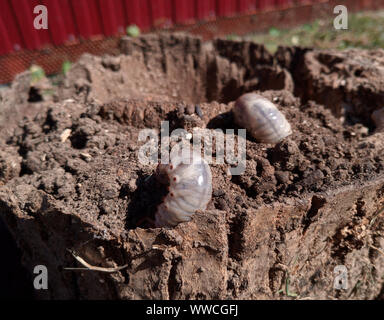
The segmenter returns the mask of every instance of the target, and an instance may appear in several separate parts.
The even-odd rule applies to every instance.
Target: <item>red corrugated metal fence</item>
[[[108,36],[123,34],[127,25],[135,24],[145,31],[154,28],[170,27],[175,24],[191,24],[201,20],[208,20],[216,17],[227,17],[259,11],[311,2],[319,2],[319,0],[0,0],[0,55],[23,49],[35,49],[42,48],[48,45],[58,45],[75,41],[81,39],[93,39]],[[33,21],[36,16],[33,12],[34,7],[39,4],[47,6],[49,30],[36,30],[33,26]]]

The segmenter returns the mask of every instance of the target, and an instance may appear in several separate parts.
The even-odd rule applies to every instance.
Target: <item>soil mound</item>
[[[0,214],[21,250],[23,265],[33,277],[33,266],[43,264],[49,269],[50,290],[35,292],[37,298],[126,299],[291,299],[293,291],[300,298],[326,299],[331,298],[377,299],[383,296],[384,257],[379,249],[384,247],[382,210],[384,199],[384,133],[376,131],[370,117],[373,111],[383,107],[383,50],[369,52],[358,50],[340,52],[281,47],[273,57],[262,45],[244,41],[217,40],[205,44],[198,38],[182,34],[165,34],[121,39],[121,55],[100,57],[84,55],[48,96],[39,85],[30,85],[27,73],[16,79],[12,87],[2,94],[0,113],[8,116],[17,110],[22,110],[14,122],[0,121],[3,135],[0,154]],[[277,145],[259,144],[248,135],[246,145],[246,171],[241,175],[230,175],[228,163],[211,165],[213,177],[213,197],[206,211],[197,213],[191,221],[170,229],[154,229],[150,222],[166,190],[154,179],[156,164],[143,164],[138,161],[138,154],[144,142],[139,141],[139,134],[144,127],[160,130],[161,121],[169,121],[171,129],[182,128],[188,131],[237,129],[230,110],[236,97],[253,90],[273,101],[291,124],[294,133]],[[80,266],[72,254],[79,256],[92,265],[109,268],[127,265],[124,269],[111,273],[65,269]],[[347,267],[350,284],[347,290],[334,290],[334,267],[341,264]],[[30,101],[31,94],[42,98]]]

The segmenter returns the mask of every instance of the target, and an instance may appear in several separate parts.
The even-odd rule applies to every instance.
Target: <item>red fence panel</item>
[[[66,42],[75,39],[75,34],[77,34],[72,14],[70,8],[68,0],[45,0],[43,3],[47,8],[49,14],[48,17],[48,30],[50,34],[53,44],[58,45]]]
[[[70,0],[57,0],[56,1],[58,1],[61,12],[65,25],[66,30],[68,35],[67,40],[72,41],[74,40],[79,33],[78,27],[76,26],[75,19],[72,8],[70,2]],[[55,1],[54,0],[46,0],[50,2]]]
[[[12,42],[8,34],[7,29],[3,20],[1,16],[0,19],[0,34],[2,34],[2,46],[0,46],[0,54],[3,54],[13,51]]]
[[[242,13],[246,13],[255,11],[256,7],[256,0],[238,0],[238,11]]]
[[[215,17],[216,13],[216,0],[196,0],[196,15],[197,19],[202,20],[207,20],[212,19]]]
[[[173,19],[176,24],[190,24],[194,22],[196,15],[195,8],[195,4],[193,1],[189,0],[174,0],[173,3]]]
[[[93,33],[92,35],[100,35],[103,33],[102,26],[101,14],[99,4],[97,0],[81,0],[86,2],[89,11],[91,16],[92,25]],[[80,0],[71,0],[76,2]]]
[[[269,10],[275,7],[276,6],[275,1],[276,0],[258,0],[257,4],[257,8],[261,11],[265,10]]]
[[[114,0],[115,4],[114,6],[115,8],[115,16],[117,28],[117,32],[120,33],[124,33],[125,31],[125,29],[128,24],[125,11],[124,0]]]
[[[79,0],[75,1],[71,0],[71,5],[73,9],[74,16],[76,25],[77,25],[79,33],[82,37],[87,38],[88,38],[93,34],[92,19],[90,12],[87,10],[87,6],[85,2],[85,0]]]
[[[151,18],[149,2],[142,0],[124,0],[126,16],[127,16],[127,25],[134,24],[141,28],[143,30],[148,30],[151,26]]]
[[[19,28],[11,6],[7,1],[2,0],[0,3],[0,20],[2,25],[1,36],[4,40],[0,42],[0,51],[2,54],[7,53],[14,50],[19,50],[25,47],[25,45],[23,42]]]
[[[76,24],[81,37],[84,38],[90,38],[93,36],[102,34],[101,19],[101,15],[98,10],[98,5],[96,0],[71,0],[70,2],[74,15]]]
[[[150,3],[151,13],[152,26],[156,28],[164,27],[167,28],[171,26],[172,24],[172,1],[170,0],[150,0],[149,3]]]
[[[102,26],[104,35],[110,36],[118,33],[117,7],[116,5],[118,1],[114,0],[99,0],[98,3],[101,16]]]
[[[290,5],[292,1],[293,0],[275,0],[275,3],[277,7],[285,7]]]
[[[35,6],[41,3],[36,0],[15,0],[10,2],[15,17],[18,25],[19,25],[24,42],[27,49],[37,49],[41,47],[50,42],[49,32],[45,29],[41,29],[39,30],[35,29],[33,23],[35,16],[33,12]]]
[[[217,0],[217,9],[216,9],[219,16],[232,16],[236,14],[237,8],[237,1],[235,0]]]
[[[103,36],[111,36],[124,33],[127,26],[135,23],[141,30],[146,31],[152,28],[169,27],[173,24],[185,24],[192,23],[198,20],[210,20],[217,16],[226,17],[258,11],[262,11],[307,3],[321,2],[325,0],[0,0],[0,31],[1,35],[0,54],[4,54],[24,48],[29,49],[37,49],[49,44],[58,45],[78,39],[86,39]],[[39,4],[44,4],[48,10],[48,30],[36,30],[33,26],[33,22],[36,16],[33,12],[34,7]]]

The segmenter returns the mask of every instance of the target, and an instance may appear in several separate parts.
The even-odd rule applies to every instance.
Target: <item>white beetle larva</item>
[[[382,109],[375,110],[371,115],[372,120],[374,123],[376,128],[375,132],[380,132],[384,131],[384,108],[380,108]]]
[[[155,216],[155,223],[156,227],[171,227],[183,222],[189,221],[194,213],[198,210],[204,210],[211,198],[212,194],[212,177],[210,168],[207,162],[197,153],[192,153],[187,156],[178,153],[175,157],[171,158],[170,164],[159,164],[157,170],[157,177],[160,182],[169,184],[169,191],[157,209]]]
[[[274,104],[267,99],[255,93],[247,93],[238,98],[233,109],[234,119],[238,126],[245,128],[250,134],[253,137],[259,142],[266,143],[277,143],[279,142],[292,133],[291,126],[284,116],[277,108]]]

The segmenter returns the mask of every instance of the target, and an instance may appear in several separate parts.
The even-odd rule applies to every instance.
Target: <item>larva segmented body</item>
[[[189,221],[194,213],[198,210],[204,210],[211,198],[212,194],[212,177],[210,168],[207,162],[196,153],[192,153],[188,156],[184,156],[180,154],[172,158],[170,164],[165,165],[159,164],[157,171],[157,176],[159,181],[169,183],[169,191],[162,203],[158,206],[155,217],[155,223],[156,227],[171,227],[183,222]]]
[[[253,137],[259,142],[266,143],[277,143],[279,142],[292,133],[291,126],[284,116],[277,108],[274,104],[267,99],[255,93],[247,93],[238,98],[233,109],[234,118],[237,125],[246,129],[250,134]]]

